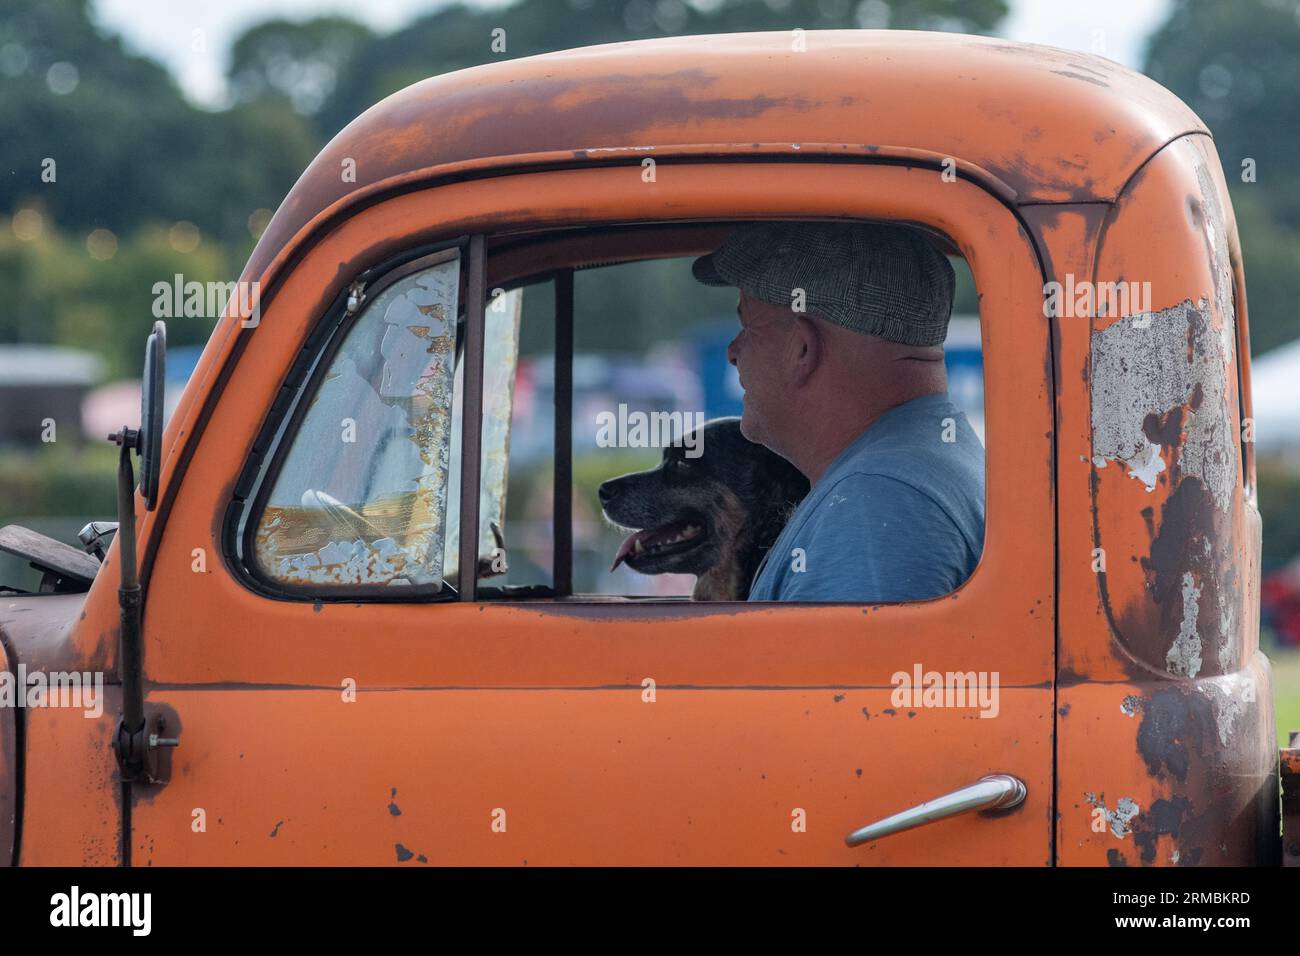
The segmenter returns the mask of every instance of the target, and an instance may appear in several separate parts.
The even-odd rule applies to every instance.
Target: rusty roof
[[[987,174],[1014,203],[1107,201],[1113,199],[1140,164],[1168,141],[1187,132],[1208,132],[1197,116],[1173,94],[1144,76],[1101,57],[1043,46],[961,34],[848,30],[806,32],[804,51],[796,51],[793,31],[654,39],[615,43],[487,64],[421,81],[383,100],[352,122],[322,150],[285,199],[253,254],[245,275],[257,276],[298,232],[327,210],[336,215],[353,199],[414,185],[457,167],[615,161],[650,146],[660,157],[713,145],[766,151],[803,149],[804,157],[837,149],[883,154],[948,156]],[[341,170],[346,159],[354,159],[356,182],[345,182]]]

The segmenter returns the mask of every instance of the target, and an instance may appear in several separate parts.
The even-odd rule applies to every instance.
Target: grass
[[[1290,730],[1300,731],[1300,650],[1290,649],[1285,650],[1274,648],[1268,654],[1271,664],[1277,728],[1280,746],[1286,746]]]

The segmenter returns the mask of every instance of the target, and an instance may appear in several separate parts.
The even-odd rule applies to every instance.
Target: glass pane
[[[404,583],[441,586],[459,283],[459,256],[454,252],[448,260],[394,282],[368,305],[347,334],[304,417],[256,528],[256,557],[263,570],[273,578],[290,584],[379,585]]]
[[[483,409],[481,452],[479,533],[480,568],[492,576],[500,573],[501,561],[492,569],[499,545],[496,529],[504,535],[511,421],[518,354],[523,287],[495,295],[485,311]],[[459,563],[459,515],[461,410],[463,369],[457,368],[455,387],[456,391],[452,428],[451,453],[452,465],[448,503],[449,528],[444,561],[445,575],[453,578]],[[508,551],[509,541],[501,550]]]

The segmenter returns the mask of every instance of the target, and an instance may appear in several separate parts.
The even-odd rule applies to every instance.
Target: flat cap
[[[696,279],[710,286],[733,286],[770,304],[792,306],[796,290],[802,289],[805,311],[842,327],[895,342],[919,346],[939,345],[946,339],[956,275],[946,258],[919,230],[892,224],[819,222],[763,222],[739,226],[715,252],[696,259],[691,269]]]

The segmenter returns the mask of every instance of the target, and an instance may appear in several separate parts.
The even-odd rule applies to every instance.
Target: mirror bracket
[[[136,484],[132,459],[133,451],[141,458],[140,491],[147,511],[153,511],[157,502],[165,368],[165,324],[157,321],[147,341],[142,394],[141,428],[124,427],[108,439],[120,447],[117,481],[118,530],[120,634],[118,665],[122,684],[122,709],[112,743],[122,782],[163,783],[166,777],[159,759],[162,749],[178,746],[178,739],[164,737],[161,717],[151,733],[144,710],[141,613],[143,594],[138,575],[135,498]]]

